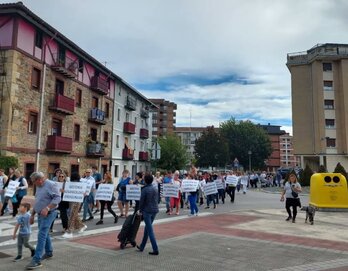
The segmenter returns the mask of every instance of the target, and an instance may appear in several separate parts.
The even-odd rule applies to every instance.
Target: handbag
[[[294,198],[298,198],[298,193],[294,191],[292,191],[292,195]]]
[[[11,199],[12,204],[13,203],[17,203],[18,202],[16,194],[15,193]]]

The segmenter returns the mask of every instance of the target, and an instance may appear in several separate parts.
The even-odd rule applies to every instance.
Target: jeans
[[[26,235],[20,234],[18,234],[17,239],[17,247],[18,251],[17,255],[20,256],[22,256],[22,252],[23,246],[30,249],[30,251],[34,251],[35,249],[34,247],[29,244],[30,234],[24,234]]]
[[[236,187],[234,186],[229,186],[227,190],[227,192],[231,199],[231,202],[234,202],[235,197],[235,193]]]
[[[207,195],[207,206],[209,206],[212,201],[213,203],[215,208],[216,202],[215,200],[216,194],[210,194],[212,195]]]
[[[223,203],[225,202],[225,190],[223,189],[218,189],[217,199],[217,203],[219,203],[219,198],[220,196]]]
[[[43,256],[45,250],[45,254],[50,255],[54,254],[53,253],[53,249],[50,236],[49,235],[49,230],[51,225],[53,221],[56,217],[57,215],[57,211],[53,210],[45,217],[41,215],[38,215],[38,238],[36,246],[35,254],[32,260],[33,263],[37,263],[40,262],[42,256]]]
[[[93,198],[93,195],[90,193],[89,195],[84,197],[83,204],[83,220],[86,220],[87,213],[88,211],[89,216],[92,217],[93,217],[93,215],[89,206],[90,203],[92,198]]]
[[[195,212],[197,214],[198,213],[198,209],[196,201],[197,195],[198,194],[190,194],[188,197],[188,198],[190,205],[191,214],[194,215]]]
[[[166,208],[168,212],[169,209],[170,211],[170,197],[165,197]]]
[[[153,251],[156,252],[158,252],[158,248],[154,233],[152,224],[156,216],[156,213],[152,213],[144,212],[145,211],[142,212],[145,225],[144,232],[144,234],[140,247],[142,251],[145,248],[148,238],[150,238],[151,243]]]

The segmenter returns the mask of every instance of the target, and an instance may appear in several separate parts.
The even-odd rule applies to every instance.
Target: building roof
[[[116,74],[107,68],[101,63],[81,48],[76,44],[61,33],[53,27],[47,23],[29,9],[21,2],[15,3],[8,3],[0,4],[0,14],[9,14],[18,15],[24,18],[46,34],[56,40],[70,50],[79,57],[93,65],[96,68],[104,73],[109,77],[119,82],[131,90],[137,96],[146,102],[152,106],[150,107],[158,108],[152,102],[138,91],[132,86]]]
[[[269,125],[260,125],[268,134],[273,135],[282,135],[286,133],[285,131],[280,129],[281,126],[276,125],[272,125],[268,124]]]

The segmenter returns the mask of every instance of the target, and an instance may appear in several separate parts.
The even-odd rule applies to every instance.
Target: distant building
[[[315,171],[319,169],[319,165],[324,165],[329,171],[333,170],[339,161],[347,170],[348,166],[348,127],[347,123],[348,115],[348,79],[348,44],[327,44],[319,44],[308,50],[303,52],[291,53],[287,55],[287,66],[291,74],[292,108],[294,153],[300,157],[300,164],[302,168],[308,165]]]
[[[174,132],[176,121],[176,113],[177,105],[173,102],[168,101],[163,99],[148,99],[159,108],[157,110],[153,111],[152,120],[152,126],[153,136],[157,136],[158,137],[163,136],[169,134],[173,134]]]
[[[280,166],[283,167],[295,167],[299,165],[299,159],[294,154],[294,152],[292,140],[292,136],[287,133],[286,134],[280,135]]]

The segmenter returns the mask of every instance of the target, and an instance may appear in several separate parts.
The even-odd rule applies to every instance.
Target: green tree
[[[254,124],[250,121],[236,121],[233,117],[229,120],[224,122],[220,125],[220,130],[221,134],[227,141],[229,145],[229,156],[231,164],[236,157],[238,159],[240,164],[247,168],[249,162],[249,158],[248,151],[251,151],[251,160],[252,168],[260,169],[264,168],[265,164],[264,160],[268,159],[272,152],[271,143],[269,137],[262,127],[258,126]]]
[[[306,165],[305,169],[301,172],[300,177],[300,184],[303,186],[310,186],[310,181],[311,177],[313,174],[313,172],[311,168],[307,165]]]
[[[345,169],[340,163],[341,162],[338,162],[334,170],[334,173],[341,173],[346,179],[347,180],[348,180],[347,175],[347,173]]]
[[[180,138],[174,135],[167,135],[169,136],[158,138],[158,142],[161,148],[161,156],[157,164],[157,167],[162,169],[169,170],[175,170],[184,168],[188,162],[188,155],[185,146],[181,142]]]
[[[213,125],[207,128],[202,134],[201,137],[196,140],[195,145],[195,149],[196,165],[202,167],[208,167],[210,166],[215,167],[220,166],[224,166],[228,163],[229,159],[229,153],[228,149],[229,147],[227,142],[216,130]]]
[[[7,170],[11,167],[17,168],[18,166],[18,159],[16,157],[10,156],[0,156],[0,168],[4,169],[6,172],[7,173],[8,173]]]

